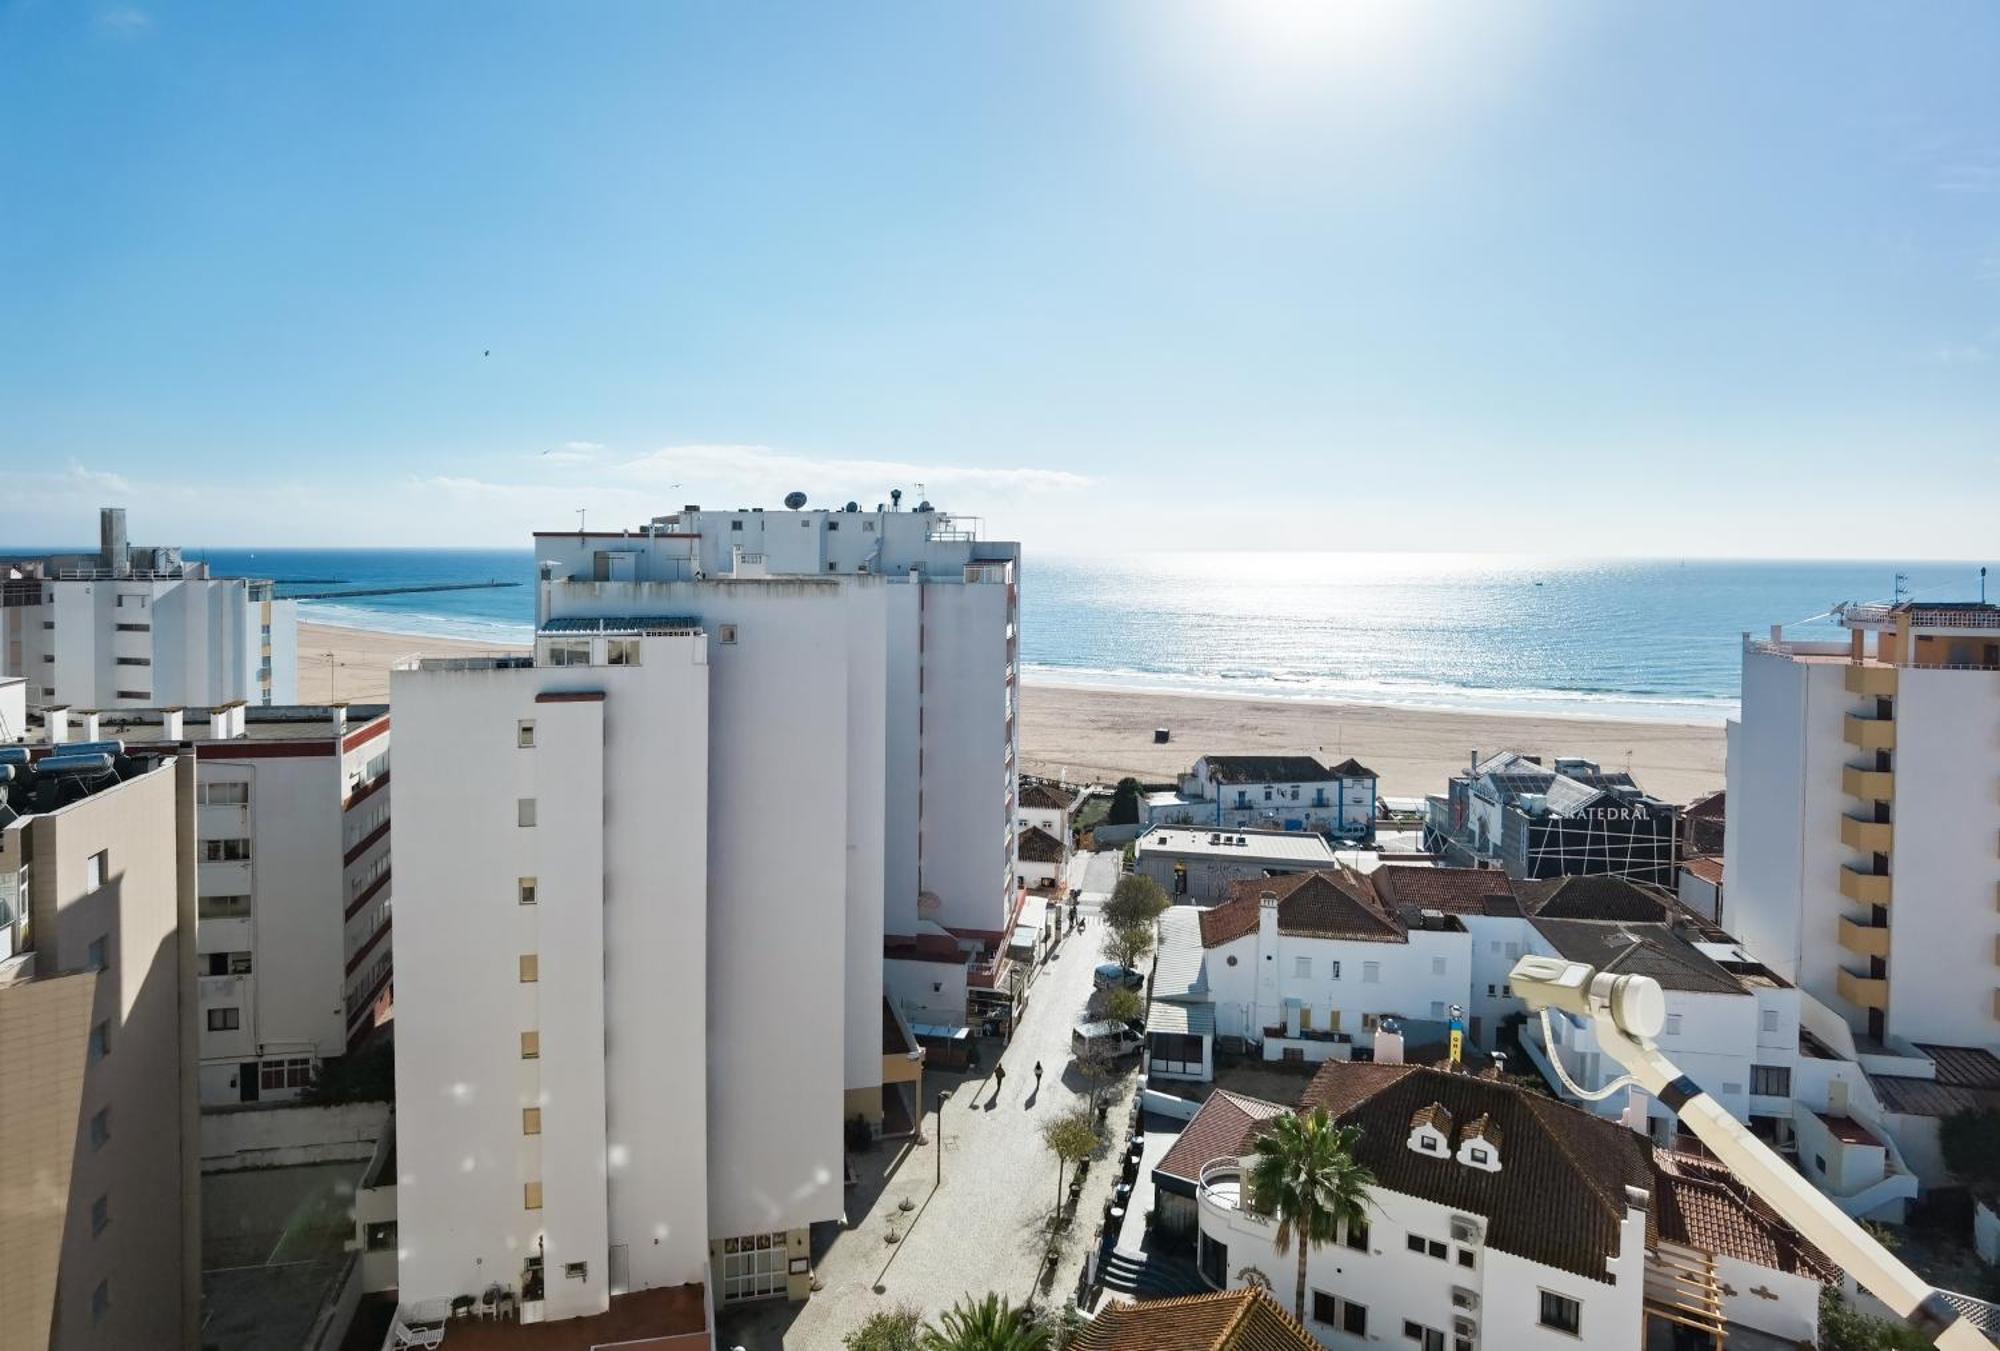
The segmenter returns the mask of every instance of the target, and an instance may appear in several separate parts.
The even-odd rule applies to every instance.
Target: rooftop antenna
[[[1979,569],[1980,585],[1980,601],[1983,606],[1986,602],[1986,588],[1987,568],[1983,566]]]
[[[587,508],[577,508],[576,512],[579,518],[579,538],[582,539],[586,532],[585,525],[587,513]]]
[[[1911,597],[1908,574],[1898,571],[1894,576],[1893,602],[1899,604],[1906,602]]]

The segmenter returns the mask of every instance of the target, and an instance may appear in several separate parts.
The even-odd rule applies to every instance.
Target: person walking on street
[[[996,1099],[1004,1086],[1005,1072],[1003,1065],[996,1063],[994,1070],[995,1089],[993,1095]]]
[[[1043,1068],[1042,1063],[1038,1060],[1034,1066],[1034,1074],[1038,1091],[1043,1074]]]

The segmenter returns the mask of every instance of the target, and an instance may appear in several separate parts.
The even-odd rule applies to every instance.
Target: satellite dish
[[[784,504],[787,508],[795,511],[801,509],[806,505],[807,499],[806,494],[800,491],[793,491],[785,497]]]

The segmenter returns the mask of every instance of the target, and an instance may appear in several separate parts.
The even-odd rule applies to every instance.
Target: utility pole
[[[323,653],[328,663],[329,675],[329,704],[337,702],[336,676],[337,670],[336,654],[330,650]]]

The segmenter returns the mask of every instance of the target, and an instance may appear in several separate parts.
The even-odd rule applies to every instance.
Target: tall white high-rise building
[[[915,1113],[909,1084],[884,1080],[884,945],[921,938],[983,968],[1002,952],[1019,898],[1014,859],[1016,545],[989,543],[926,504],[917,510],[679,512],[632,531],[538,534],[539,628],[533,658],[425,662],[392,681],[397,734],[398,1038],[400,1296],[408,1304],[507,1284],[548,1318],[592,1315],[621,1293],[713,1279],[718,1302],[807,1293],[810,1226],[842,1215],[843,1122]]]
[[[186,562],[179,547],[138,547],[127,542],[124,508],[105,508],[100,514],[101,547],[97,553],[0,560],[0,674],[25,678],[29,704],[93,709],[293,703],[297,698],[296,603],[275,599],[272,581],[213,576],[206,564]]]
[[[1862,1043],[1906,1055],[1923,1046],[1982,1047],[2000,1044],[2000,908],[2000,605],[1907,602],[1845,608],[1846,642],[1796,642],[1775,629],[1768,640],[1745,640],[1741,718],[1729,726],[1726,867],[1729,926],[1759,959],[1845,1018]]]

